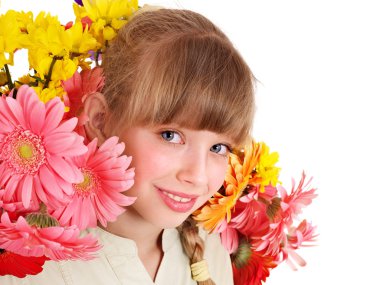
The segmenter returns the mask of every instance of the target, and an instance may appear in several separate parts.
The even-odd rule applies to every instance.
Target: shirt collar
[[[135,241],[130,239],[118,236],[106,231],[100,227],[88,229],[88,231],[98,238],[100,243],[103,247],[102,251],[103,250],[107,256],[117,256],[124,255],[133,256],[137,256],[137,247]],[[162,248],[164,253],[168,251],[178,242],[179,238],[179,234],[176,228],[170,229],[164,229],[162,237]]]

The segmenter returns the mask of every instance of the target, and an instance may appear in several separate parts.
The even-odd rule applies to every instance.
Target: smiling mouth
[[[171,193],[167,192],[163,190],[162,189],[162,193],[172,199],[178,202],[185,203],[189,202],[193,199],[189,198],[188,198],[177,196]]]
[[[188,195],[183,193],[175,192],[170,191],[170,192],[164,190],[159,188],[157,188],[159,194],[163,201],[166,205],[168,207],[172,210],[176,212],[183,213],[190,211],[193,207],[197,200],[198,196],[192,195]]]

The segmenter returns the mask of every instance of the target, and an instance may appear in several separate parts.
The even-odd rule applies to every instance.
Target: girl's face
[[[126,143],[126,154],[132,157],[132,165],[135,169],[135,182],[133,187],[127,191],[125,195],[138,197],[136,202],[128,208],[126,213],[160,228],[172,228],[179,225],[195,210],[201,206],[217,191],[223,183],[228,163],[228,156],[231,148],[230,141],[226,136],[209,131],[201,130],[191,130],[173,125],[150,127],[133,127],[124,132],[121,139]]]

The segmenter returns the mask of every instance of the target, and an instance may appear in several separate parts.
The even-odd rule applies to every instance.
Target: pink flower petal
[[[74,196],[68,205],[60,208],[56,211],[55,211],[51,214],[58,219],[61,224],[65,226],[68,225],[73,213],[77,208],[77,202],[78,204],[77,198],[78,197]]]
[[[9,108],[11,111],[14,117],[21,126],[25,128],[26,127],[26,123],[23,115],[23,111],[20,105],[15,99],[11,97],[7,97],[6,100],[7,103]]]
[[[104,82],[103,69],[99,67],[95,67],[95,68],[88,70],[83,70],[81,73],[83,89],[83,93],[86,94],[92,93],[97,91],[101,91],[102,87],[103,89]]]
[[[0,164],[1,173],[0,180],[0,185],[5,185],[12,176],[13,173],[12,172],[9,168],[6,168],[4,164]]]
[[[84,229],[90,225],[89,215],[88,215],[87,211],[92,208],[92,204],[91,206],[90,203],[89,199],[83,199],[81,196],[78,200],[77,209],[77,211],[83,213],[81,216],[77,215],[73,216],[73,224],[77,225],[79,229]],[[94,222],[94,221],[91,221],[91,226],[93,226]],[[95,224],[96,224],[96,220],[95,219]]]
[[[48,200],[46,195],[44,191],[39,178],[37,177],[39,176],[34,176],[33,179],[33,183],[34,189],[38,198],[43,202],[46,204],[48,203]]]
[[[14,127],[19,125],[19,122],[17,118],[10,107],[8,103],[8,102],[14,100],[14,101],[16,100],[10,97],[8,100],[8,97],[2,96],[0,102],[0,108],[2,116],[2,117],[1,121],[6,123],[6,122],[14,128]]]
[[[229,227],[227,227],[225,231],[221,232],[221,241],[224,247],[230,254],[236,251],[239,245],[239,239],[237,230],[233,228]]]
[[[2,138],[5,136],[4,133],[8,133],[13,131],[14,127],[15,124],[9,121],[11,120],[7,119],[6,119],[1,116],[0,117],[0,129],[2,133],[1,134]],[[3,139],[0,140],[2,141]],[[1,142],[0,143],[1,145]]]
[[[26,175],[23,180],[22,193],[22,202],[24,206],[26,209],[29,208],[31,200],[33,187],[32,189],[33,183],[33,176],[29,175]]]
[[[64,104],[57,96],[46,103],[46,112],[45,125],[43,131],[42,129],[42,134],[46,135],[56,128],[57,128],[63,117],[64,111]]]
[[[51,168],[55,171],[55,173],[65,180],[70,183],[78,183],[82,182],[84,178],[82,174],[77,167],[64,159],[58,156],[48,156],[47,158]]]
[[[91,206],[89,204],[87,213],[89,216],[89,227],[96,227],[97,223],[97,219],[96,214],[94,198],[95,197],[91,196],[90,199],[88,199]]]
[[[99,148],[99,152],[107,151],[111,151],[116,145],[118,142],[118,137],[114,136],[106,140]]]
[[[44,140],[46,148],[50,153],[57,154],[61,153],[65,150],[69,148],[76,140],[76,135],[73,133],[70,134],[66,133],[56,133],[50,135]]]
[[[72,118],[70,119],[65,121],[60,124],[57,128],[52,131],[52,133],[69,132],[73,131],[77,125],[78,119],[76,118]]]
[[[10,178],[5,187],[5,191],[4,200],[7,201],[11,201],[20,182],[20,177],[19,175],[15,175]]]
[[[26,109],[25,111],[29,110],[29,111],[26,117],[27,118],[29,119],[29,124],[28,124],[31,130],[36,134],[40,134],[45,122],[45,108],[44,104],[40,101],[36,101],[30,108],[31,109]]]
[[[28,256],[29,255],[40,256],[45,255],[53,260],[76,259],[80,259],[87,260],[93,258],[95,253],[100,247],[95,238],[90,235],[80,238],[80,232],[78,228],[74,227],[55,227],[39,228],[35,226],[29,226],[23,217],[19,217],[16,223],[12,223],[9,218],[7,213],[3,213],[1,217],[0,230],[0,247],[19,254]]]
[[[63,200],[63,194],[62,190],[59,185],[58,185],[54,176],[48,169],[46,166],[42,166],[40,170],[39,177],[43,187],[45,193],[49,194],[61,201]]]
[[[82,136],[76,135],[75,138],[75,142],[68,148],[64,150],[63,150],[59,153],[61,156],[68,157],[76,156],[81,155],[86,153],[88,149],[87,148],[83,143],[84,138]]]
[[[17,100],[20,104],[21,107],[25,110],[27,110],[28,109],[30,104],[34,104],[34,102],[40,101],[33,88],[30,88],[28,85],[24,84],[18,89],[17,96]],[[26,118],[26,114],[24,111],[24,115]]]
[[[65,193],[69,196],[71,196],[72,195],[74,190],[73,189],[73,184],[66,181],[59,176],[55,176],[56,180],[58,184],[64,192]]]

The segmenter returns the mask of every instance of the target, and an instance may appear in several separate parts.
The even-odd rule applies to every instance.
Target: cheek
[[[227,170],[227,163],[225,164],[218,164],[214,165],[214,167],[210,169],[208,173],[209,177],[208,189],[209,189],[208,193],[203,196],[202,197],[198,202],[195,208],[196,209],[198,209],[212,197],[220,188],[223,184]]]
[[[223,184],[227,171],[227,162],[223,163],[218,163],[214,165],[210,171],[209,177],[209,184],[210,196],[211,196],[218,191]]]
[[[135,182],[152,180],[165,174],[169,172],[175,159],[175,158],[170,156],[170,154],[164,152],[156,147],[149,145],[142,147],[140,145],[128,150],[131,151],[127,154],[132,156],[132,166],[135,167]]]

